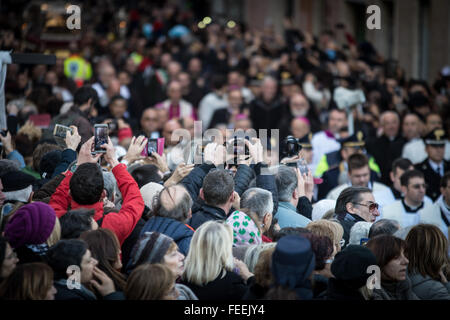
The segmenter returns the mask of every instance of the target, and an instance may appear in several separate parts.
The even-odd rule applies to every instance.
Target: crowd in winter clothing
[[[160,6],[143,2],[136,7],[129,3],[126,35],[118,32],[103,21],[112,11],[92,5],[85,18],[94,28],[86,28],[80,41],[66,45],[70,52],[58,52],[56,66],[9,65],[5,83],[7,126],[0,136],[0,300],[346,300],[450,300],[449,228],[450,224],[450,67],[443,67],[432,86],[420,79],[407,79],[398,62],[384,59],[369,42],[358,43],[344,27],[315,36],[297,29],[286,19],[282,36],[272,27],[253,31],[240,22],[232,28],[215,23],[200,29],[191,16],[172,4]],[[366,100],[345,110],[334,93],[337,89],[362,90]],[[0,50],[20,49],[26,39],[12,26],[1,35]],[[108,124],[108,140],[95,152],[94,124]],[[279,129],[279,135],[248,137],[248,129]],[[71,127],[64,138],[52,135],[56,124]],[[194,131],[202,133],[214,128],[222,136],[194,138]],[[242,132],[242,151],[228,142]],[[158,150],[150,150],[149,141],[158,138]],[[35,120],[44,115],[49,117],[48,124]]]

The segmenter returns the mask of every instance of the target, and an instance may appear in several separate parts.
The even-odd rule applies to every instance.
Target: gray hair
[[[368,238],[372,238],[378,235],[386,234],[391,235],[392,235],[400,229],[400,225],[399,225],[398,221],[391,219],[381,219],[373,223],[369,231]]]
[[[1,160],[0,161],[0,176],[13,171],[18,171],[20,170],[20,166],[18,162],[14,160],[3,159]]]
[[[248,209],[247,214],[256,214],[258,220],[261,222],[267,213],[272,213],[273,211],[274,203],[273,205],[272,193],[264,189],[258,188],[251,188],[246,190],[243,194],[241,198],[240,206],[244,209]]]
[[[295,172],[293,168],[282,165],[278,168],[278,172],[275,175],[276,185],[277,185],[279,201],[285,202],[289,202],[291,200],[293,192],[297,187],[297,178]]]
[[[372,223],[363,221],[359,221],[353,225],[350,231],[349,244],[361,245],[360,240],[363,238],[368,238],[369,231],[372,225]]]
[[[246,250],[245,255],[243,261],[248,267],[249,271],[253,273],[256,265],[258,261],[260,254],[264,251],[275,247],[276,246],[276,242],[272,242],[270,243],[263,243],[256,245],[252,245]]]
[[[121,191],[118,191],[117,182],[113,173],[111,172],[102,171],[104,183],[104,188],[107,192],[107,198],[113,203],[113,199],[117,199],[118,198],[116,194],[117,193]]]

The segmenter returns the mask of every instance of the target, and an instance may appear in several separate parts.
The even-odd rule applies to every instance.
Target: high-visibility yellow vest
[[[83,58],[78,55],[72,55],[64,60],[64,73],[66,77],[76,80],[76,79],[89,80],[92,76],[92,68],[90,63]]]

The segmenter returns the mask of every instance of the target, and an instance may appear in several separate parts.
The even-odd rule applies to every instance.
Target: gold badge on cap
[[[361,142],[362,140],[363,142],[363,135],[362,131],[358,131],[357,134],[357,140]]]
[[[281,77],[282,79],[286,79],[290,78],[290,73],[285,71],[281,73]]]
[[[437,140],[440,141],[442,136],[444,136],[445,133],[444,130],[440,129],[436,130],[435,130],[434,134],[435,134]]]

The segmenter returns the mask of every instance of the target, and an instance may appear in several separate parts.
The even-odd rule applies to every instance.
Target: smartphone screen
[[[54,136],[60,137],[64,139],[66,138],[67,131],[70,131],[72,134],[72,128],[58,124],[56,124],[53,132]]]
[[[101,148],[102,145],[108,143],[108,126],[106,125],[95,125],[94,128],[94,134],[95,138],[94,147],[94,152],[97,153],[105,153],[106,151],[105,149]]]
[[[157,152],[158,148],[158,143],[157,139],[150,139],[148,140],[147,149],[147,154],[150,155],[154,152]]]

